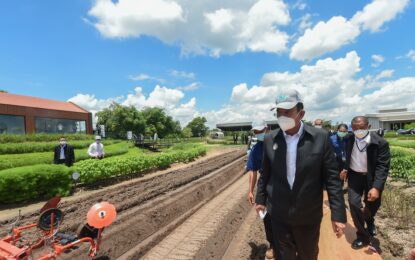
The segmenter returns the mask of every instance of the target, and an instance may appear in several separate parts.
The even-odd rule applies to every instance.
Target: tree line
[[[192,137],[206,136],[208,129],[206,125],[207,120],[203,117],[196,117],[182,129],[179,121],[175,120],[166,113],[165,109],[157,107],[147,107],[140,110],[133,106],[124,106],[115,102],[109,106],[96,114],[98,118],[98,125],[105,125],[106,131],[116,138],[125,138],[128,131],[132,131],[136,135],[153,136],[156,132],[159,138]]]

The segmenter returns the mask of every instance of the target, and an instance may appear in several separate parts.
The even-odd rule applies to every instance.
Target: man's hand
[[[345,180],[347,179],[347,172],[348,174],[347,170],[343,169],[340,173],[340,179],[344,181]]]
[[[254,204],[254,194],[251,192],[249,192],[248,195],[248,201],[252,207]]]
[[[344,229],[345,231],[346,225],[344,223],[336,222],[337,221],[332,221],[332,224],[333,230],[337,237],[340,238],[344,233]]]
[[[264,212],[266,208],[265,205],[256,204],[255,208],[258,215],[259,215],[259,212],[262,211]]]
[[[375,188],[373,188],[369,190],[368,195],[368,201],[372,202],[377,200],[379,198],[380,194],[379,190]]]

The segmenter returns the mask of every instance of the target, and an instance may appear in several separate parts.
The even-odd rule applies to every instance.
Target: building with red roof
[[[0,92],[0,133],[16,134],[47,133],[60,133],[64,134],[79,133],[83,133],[92,134],[93,130],[92,125],[92,114],[88,111],[71,102],[66,102],[14,94],[8,93]]]

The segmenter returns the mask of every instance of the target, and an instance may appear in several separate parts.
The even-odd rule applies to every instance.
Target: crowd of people
[[[65,137],[61,137],[58,145],[54,149],[54,164],[64,164],[69,167],[73,165],[75,161],[75,155],[73,146],[69,145]],[[93,159],[103,159],[105,154],[104,150],[104,146],[101,141],[101,136],[97,135],[94,142],[88,147],[87,154]]]
[[[276,102],[275,113],[280,128],[269,132],[265,122],[254,123],[252,130],[256,138],[256,142],[249,154],[246,167],[249,177],[248,202],[253,205],[264,223],[266,239],[270,243],[265,255],[267,259],[289,260],[294,259],[312,260],[317,259],[319,251],[318,245],[323,211],[323,191],[327,192],[331,213],[333,232],[339,237],[343,236],[347,221],[346,208],[343,193],[347,187],[349,208],[356,231],[356,238],[351,244],[352,249],[359,249],[370,245],[373,251],[377,249],[372,244],[373,238],[377,233],[375,222],[375,216],[381,204],[381,197],[390,167],[390,152],[388,143],[381,135],[370,130],[368,119],[363,116],[356,116],[351,121],[351,129],[345,124],[339,124],[335,133],[323,127],[323,120],[317,118],[311,127],[302,121],[305,115],[304,103],[298,91],[292,89],[279,93]],[[255,186],[257,190],[254,195]]]

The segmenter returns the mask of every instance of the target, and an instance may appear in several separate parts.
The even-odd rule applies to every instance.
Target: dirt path
[[[349,224],[347,224],[346,233],[345,235],[338,239],[333,232],[331,225],[331,216],[328,204],[327,198],[325,197],[323,213],[324,213],[320,231],[319,251],[319,260],[335,259],[338,260],[372,260],[382,259],[380,255],[370,252],[367,247],[359,250],[355,250],[350,247],[351,243],[355,238],[355,231],[349,211],[347,211]],[[244,222],[236,234],[227,251],[222,260],[235,259],[251,259],[262,260],[265,256],[265,252],[268,246],[268,244],[265,238],[265,233],[262,221],[257,217],[254,209],[252,207]]]
[[[245,200],[247,183],[245,178],[240,178],[237,181],[194,214],[173,232],[151,250],[143,259],[149,260],[170,259],[178,259],[182,260],[191,259],[217,259],[221,257],[225,251],[230,241],[249,208]]]

